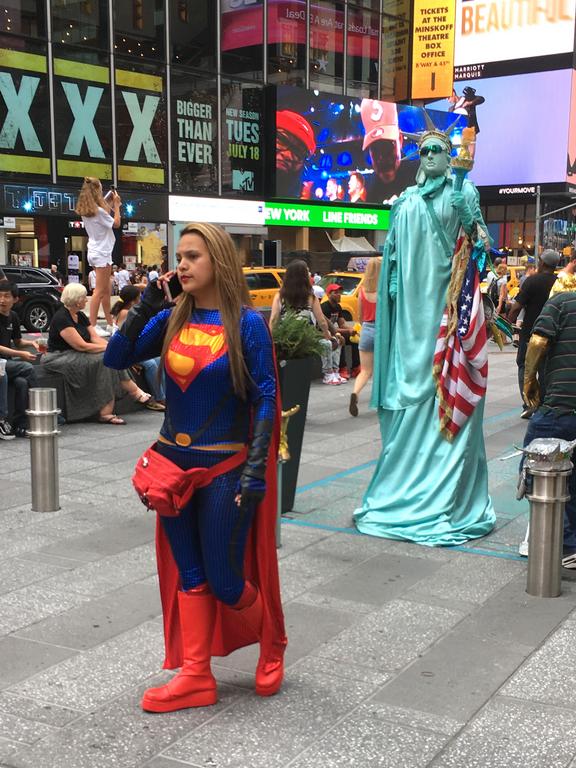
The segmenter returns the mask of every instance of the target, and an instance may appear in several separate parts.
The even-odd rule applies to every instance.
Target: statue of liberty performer
[[[482,427],[487,361],[484,313],[479,291],[475,300],[476,320],[484,340],[478,371],[471,369],[470,388],[478,383],[475,406],[464,415],[457,413],[451,383],[440,388],[437,354],[444,326],[446,336],[464,331],[459,315],[474,293],[464,289],[468,262],[473,269],[483,268],[486,236],[476,187],[464,178],[466,171],[453,175],[450,168],[452,145],[447,132],[434,129],[430,117],[426,114],[429,130],[418,136],[420,162],[415,185],[407,188],[392,208],[391,226],[385,246],[379,288],[376,327],[374,381],[371,404],[378,409],[383,450],[361,506],[353,515],[359,532],[386,538],[411,541],[428,546],[452,546],[488,534],[495,524],[495,513],[488,493],[487,466]],[[462,268],[458,259],[468,243]],[[452,306],[452,328],[446,332]]]

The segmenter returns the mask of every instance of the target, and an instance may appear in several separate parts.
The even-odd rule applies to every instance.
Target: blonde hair
[[[64,287],[61,296],[61,301],[67,308],[76,305],[81,300],[87,296],[87,290],[81,283],[70,283]]]
[[[75,212],[79,215],[85,217],[91,217],[97,215],[99,207],[103,207],[105,204],[102,193],[102,188],[100,180],[96,177],[92,177],[86,176],[79,194]]]
[[[506,264],[500,263],[496,268],[496,272],[499,277],[502,277],[507,274],[508,270],[508,268]]]
[[[363,291],[369,293],[373,293],[377,291],[382,261],[382,257],[372,257],[368,263],[366,268],[362,285]]]
[[[202,238],[207,248],[214,272],[214,284],[228,348],[228,355],[234,392],[239,397],[245,400],[250,377],[244,360],[240,330],[241,314],[242,306],[251,306],[251,301],[241,265],[241,261],[229,234],[217,225],[205,223],[190,223],[181,231],[180,238],[190,234],[195,234]],[[194,296],[183,292],[182,297],[172,311],[167,327],[162,350],[163,362],[173,338],[185,327],[195,307]]]

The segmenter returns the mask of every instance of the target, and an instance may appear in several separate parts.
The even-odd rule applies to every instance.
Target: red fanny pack
[[[196,489],[207,486],[215,477],[236,468],[245,462],[247,455],[246,447],[223,461],[209,468],[194,468],[183,470],[152,447],[151,445],[138,460],[132,480],[135,489],[145,506],[163,516],[178,516],[191,499]]]

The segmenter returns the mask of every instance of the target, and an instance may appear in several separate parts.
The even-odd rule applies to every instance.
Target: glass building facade
[[[71,185],[88,175],[144,193],[180,193],[257,198],[271,194],[266,186],[270,128],[267,118],[267,86],[285,85],[374,98],[404,97],[389,66],[379,66],[382,50],[397,51],[398,35],[409,22],[402,0],[170,0],[6,0],[0,4],[0,118],[0,168],[5,182],[44,182],[50,185]]]

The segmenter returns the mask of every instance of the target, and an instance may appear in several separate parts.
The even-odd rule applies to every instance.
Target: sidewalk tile
[[[503,695],[566,707],[576,708],[576,687],[574,683],[574,676],[576,668],[576,622],[567,622],[551,635],[544,643],[526,662],[502,690]]]
[[[76,654],[76,652],[66,648],[62,648],[41,643],[29,641],[11,636],[0,638],[0,688],[5,688],[27,678],[41,670],[48,668]]]
[[[14,692],[50,703],[62,704],[78,710],[88,711],[131,688],[158,671],[163,661],[163,641],[161,627],[152,621],[61,663],[22,682]]]
[[[280,693],[273,697],[247,696],[238,701],[211,721],[208,727],[196,731],[162,753],[162,757],[173,758],[201,766],[218,766],[222,768],[281,768],[314,743],[345,714],[353,710],[371,691],[370,686],[331,676],[294,671],[287,679]]]
[[[412,591],[422,594],[434,595],[440,597],[449,595],[451,599],[477,603],[483,603],[518,575],[522,570],[522,564],[515,561],[504,561],[500,563],[498,569],[494,568],[493,558],[478,556],[472,561],[469,555],[459,554],[434,573],[414,586]]]
[[[58,615],[38,622],[28,628],[18,632],[17,636],[80,650],[91,648],[133,628],[161,614],[160,597],[156,586],[144,586],[140,584],[132,584],[107,594],[103,598],[90,601]]]
[[[459,626],[446,636],[439,638],[438,642],[380,691],[375,697],[376,701],[392,704],[457,720],[468,720],[500,687],[506,680],[523,662],[530,649],[525,646],[500,642],[482,637]]]
[[[159,752],[216,717],[243,694],[226,687],[221,687],[219,703],[214,706],[159,715],[143,713],[139,705],[145,686],[139,686],[68,727],[44,739],[28,749],[20,750],[12,760],[12,768],[141,768]],[[162,684],[165,679],[150,680],[151,685]]]
[[[338,577],[319,587],[312,588],[315,593],[351,601],[356,601],[369,604],[381,605],[397,597],[422,580],[428,581],[441,566],[441,563],[420,558],[397,555],[392,551],[366,559],[360,564],[341,569]],[[364,537],[358,537],[361,546]]]
[[[576,712],[553,708],[531,703],[497,698],[489,704],[431,764],[431,768],[541,768],[565,768],[576,751]]]
[[[441,607],[420,605],[403,600],[395,600],[388,603],[380,610],[368,615],[325,645],[315,654],[345,665],[350,658],[356,663],[380,671],[391,671],[400,669],[415,659],[452,627],[461,620],[462,614]]]
[[[449,738],[444,734],[424,731],[391,723],[385,718],[377,705],[369,703],[361,706],[337,724],[323,737],[291,763],[291,768],[344,768],[344,766],[362,766],[362,768],[425,768]]]

